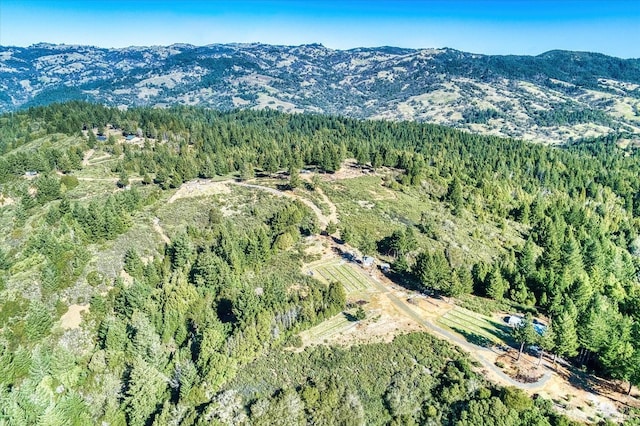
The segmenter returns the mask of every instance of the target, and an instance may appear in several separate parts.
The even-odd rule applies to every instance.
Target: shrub
[[[71,190],[78,186],[79,182],[77,177],[73,175],[65,175],[61,177],[60,182],[63,186],[64,185],[67,190]]]

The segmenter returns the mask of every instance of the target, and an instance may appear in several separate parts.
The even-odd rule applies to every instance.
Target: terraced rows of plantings
[[[477,343],[485,345],[490,344],[505,344],[508,338],[504,331],[504,327],[488,317],[468,310],[460,307],[455,307],[438,319],[438,323],[462,335],[469,340],[477,341]]]
[[[364,276],[361,272],[357,271],[350,265],[343,260],[336,259],[329,262],[318,265],[313,270],[328,282],[332,282],[336,281],[342,283],[347,293],[351,293],[366,290],[372,287],[367,277]]]
[[[356,325],[357,323],[349,320],[344,314],[340,313],[329,319],[310,329],[306,333],[310,342],[322,342],[336,333],[347,329]]]

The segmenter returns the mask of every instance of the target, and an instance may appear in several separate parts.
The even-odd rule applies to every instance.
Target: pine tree
[[[193,247],[189,238],[186,234],[183,233],[176,237],[173,241],[169,250],[171,258],[173,268],[178,269],[182,268],[190,260],[193,253]]]
[[[59,210],[61,215],[64,216],[70,213],[71,211],[71,206],[69,201],[67,197],[65,196],[64,196],[61,201],[58,207]]]
[[[555,340],[556,342],[555,332],[553,327],[553,323],[550,323],[545,329],[543,333],[539,338],[538,342],[540,347],[539,360],[538,365],[540,365],[542,361],[543,353],[546,352],[553,352],[555,348]]]
[[[239,173],[240,180],[246,181],[251,179],[255,177],[255,173],[253,165],[249,163],[245,162],[241,164],[240,171],[240,175]]]
[[[137,278],[141,277],[143,272],[144,266],[137,252],[134,248],[130,248],[125,252],[124,259],[124,270],[132,276]]]
[[[576,330],[575,319],[565,309],[558,317],[553,320],[555,335],[555,354],[564,357],[572,357],[576,355],[579,344]],[[555,363],[555,356],[554,358],[554,365]]]
[[[293,165],[289,167],[289,181],[288,185],[291,190],[298,188],[300,186],[301,182],[300,176],[299,169]]]
[[[87,146],[91,149],[95,148],[97,141],[96,137],[91,128],[88,131],[87,137],[88,136],[87,142]]]
[[[365,319],[366,319],[366,313],[362,306],[358,306],[354,315],[354,316],[357,321],[361,321]]]
[[[1,247],[0,249],[0,270],[6,270],[8,269],[10,265],[6,255],[3,249]]]
[[[512,331],[512,335],[516,341],[520,343],[520,347],[517,360],[519,361],[523,350],[524,350],[525,345],[531,345],[536,343],[539,337],[533,325],[533,318],[528,312],[522,320],[520,324],[516,325]]]
[[[30,303],[25,320],[25,335],[32,341],[37,341],[48,334],[53,324],[53,320],[51,314],[48,310],[45,305],[40,302],[34,301]]]
[[[335,222],[331,221],[327,224],[326,231],[327,235],[331,235],[337,232],[337,226]]]
[[[455,215],[459,215],[462,211],[463,205],[463,200],[462,189],[460,181],[458,177],[455,175],[449,185],[445,200],[449,202]]]
[[[580,248],[574,236],[572,228],[568,228],[568,233],[561,248],[561,257],[560,261],[564,268],[570,275],[575,276],[579,274],[584,268]]]
[[[506,281],[502,276],[499,267],[494,266],[488,275],[486,279],[486,284],[485,291],[485,295],[496,300],[503,300],[504,295],[508,288],[508,285]]]
[[[583,315],[578,328],[578,334],[580,346],[585,349],[581,359],[581,363],[587,363],[591,353],[599,353],[608,346],[611,337],[614,331],[612,325],[622,323],[622,317],[606,298],[602,296],[597,296],[593,298],[589,307]]]
[[[158,371],[143,360],[138,358],[133,365],[128,382],[128,388],[125,394],[124,402],[127,418],[127,423],[133,425],[143,425],[150,424],[152,415],[160,409],[160,402],[166,388],[166,383]]]
[[[340,230],[340,237],[343,242],[347,243],[351,243],[353,239],[353,233],[350,227],[348,226],[342,226]]]
[[[535,271],[536,267],[536,261],[535,244],[530,236],[527,240],[518,258],[517,265],[517,270],[525,279],[529,279]]]
[[[444,254],[440,249],[434,252],[425,252],[420,254],[416,260],[415,272],[418,277],[425,288],[441,291],[447,295],[450,295],[451,279],[451,269],[447,260]]]
[[[431,238],[435,231],[435,224],[429,213],[425,211],[422,211],[420,221],[418,225],[418,229],[424,234]]]

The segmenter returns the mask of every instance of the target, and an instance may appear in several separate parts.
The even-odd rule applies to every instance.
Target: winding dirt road
[[[317,217],[321,228],[326,227],[329,222],[338,223],[338,215],[336,206],[326,195],[320,188],[316,188],[316,192],[320,195],[324,203],[328,205],[330,212],[327,216],[321,210],[314,202],[303,196],[291,191],[284,191],[269,187],[247,182],[241,182],[234,180],[215,181],[199,179],[185,183],[180,188],[167,202],[172,203],[179,199],[184,198],[203,196],[208,195],[229,193],[229,185],[244,187],[266,192],[278,197],[283,197],[298,200],[310,208]]]
[[[290,191],[283,191],[273,188],[245,182],[230,181],[226,181],[223,183],[239,186],[255,189],[267,192],[273,195],[298,200],[310,208],[314,212],[318,219],[321,228],[325,228],[330,221],[338,223],[337,209],[335,205],[320,188],[315,189],[320,195],[325,203],[329,206],[330,211],[330,215],[325,215],[319,207],[310,200],[295,193]]]

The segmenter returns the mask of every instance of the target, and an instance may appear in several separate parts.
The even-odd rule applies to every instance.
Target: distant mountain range
[[[439,123],[480,133],[500,135],[553,143],[617,133],[640,136],[640,59],[621,59],[593,53],[552,51],[536,56],[492,56],[467,53],[446,48],[418,50],[390,47],[332,50],[321,45],[279,46],[259,44],[229,44],[198,47],[184,44],[116,49],[81,46],[39,44],[28,47],[0,47],[0,112],[73,99],[81,99],[119,106],[186,104],[222,109],[243,108],[270,108],[293,112],[329,113],[360,118],[411,120]]]

